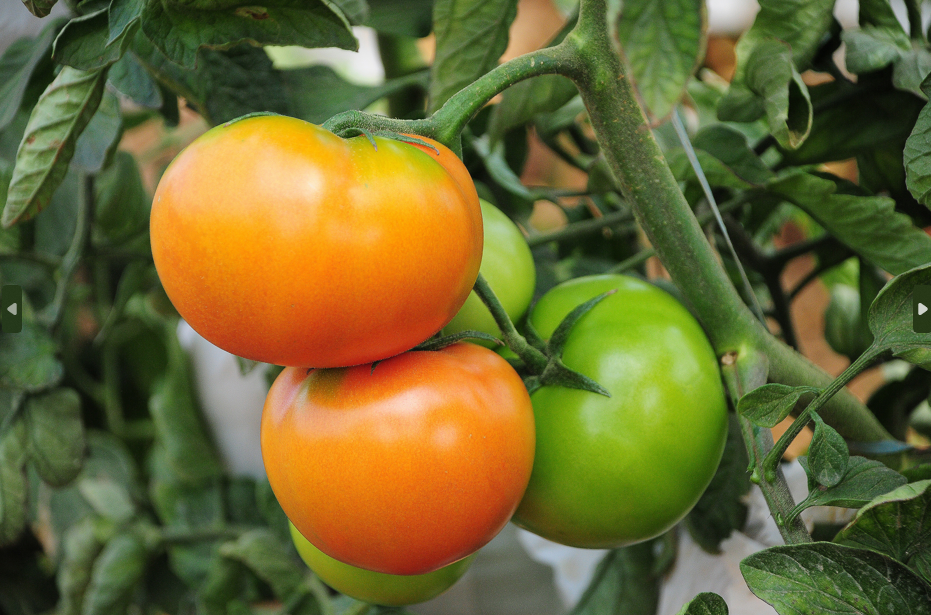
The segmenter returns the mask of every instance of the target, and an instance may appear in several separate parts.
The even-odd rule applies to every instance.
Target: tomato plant
[[[576,278],[549,291],[535,304],[529,319],[541,336],[549,337],[570,310],[608,290],[617,290],[575,323],[564,348],[564,363],[599,382],[611,392],[610,398],[586,391],[544,386],[531,395],[537,426],[537,449],[531,481],[514,519],[516,524],[557,542],[578,547],[615,547],[651,538],[669,529],[693,507],[710,482],[721,458],[727,432],[727,408],[716,357],[698,322],[668,293],[640,280],[626,276],[606,275]]]
[[[374,364],[331,370],[284,369],[270,390],[262,417],[262,450],[269,481],[284,512],[304,536],[327,555],[354,566],[391,574],[424,574],[468,556],[495,536],[511,517],[525,489],[533,461],[534,423],[528,394],[516,372],[493,351],[471,344],[456,344],[438,351],[413,351]]]
[[[151,218],[152,252],[161,282],[176,308],[195,330],[218,346],[246,358],[283,365],[330,367],[353,365],[385,358],[407,350],[436,333],[451,319],[467,297],[480,266],[482,239],[481,216],[473,185],[458,159],[441,144],[431,143],[438,151],[376,137],[373,145],[364,137],[344,140],[307,122],[281,116],[259,116],[221,125],[204,134],[184,150],[164,172],[154,197]],[[442,243],[429,239],[442,234]]]
[[[529,480],[518,521],[572,544],[622,544],[663,531],[699,498],[681,526],[707,552],[754,542],[762,516],[787,544],[745,557],[727,597],[754,594],[783,615],[817,615],[824,610],[931,613],[931,586],[922,513],[931,503],[928,400],[931,286],[931,94],[927,2],[871,0],[852,12],[833,0],[763,0],[738,41],[714,27],[721,3],[692,0],[561,1],[547,14],[517,8],[518,0],[266,1],[259,5],[201,0],[26,0],[0,3],[0,282],[0,612],[66,614],[307,612],[361,615],[382,610],[324,592],[293,551],[282,506],[329,557],[379,556],[386,571],[447,571],[504,524]],[[599,615],[623,603],[626,615],[656,615],[669,553],[681,530],[609,552],[573,612]],[[466,300],[473,279],[540,417],[538,464],[532,470],[531,410],[518,380],[475,347],[397,355],[441,330]],[[482,253],[481,210],[473,184],[517,221],[553,219],[527,225],[539,293],[558,286],[528,321],[509,299],[532,291],[525,261],[506,256],[507,281],[476,275]],[[261,408],[273,368],[231,358],[215,348],[186,355],[177,337],[179,312],[211,340],[248,358],[293,364],[273,390],[265,447],[271,478],[240,475],[241,461],[259,449]],[[653,325],[676,314],[666,297],[629,280],[586,276],[625,273],[666,279],[702,326],[679,329],[680,344]],[[811,445],[799,465],[810,493],[797,502],[781,470],[789,445],[809,425]],[[802,523],[801,512],[822,505],[861,509],[845,528]],[[335,69],[297,48],[359,49],[366,60]],[[555,323],[590,294],[587,285],[624,289],[576,319]],[[722,428],[717,366],[732,413],[719,469],[707,484]],[[722,598],[705,592],[680,612],[726,612]],[[522,416],[501,427],[504,399],[522,398]],[[717,363],[696,360],[703,331]],[[416,362],[401,388],[384,376]],[[387,386],[382,406],[362,381]],[[674,384],[690,364],[697,374],[687,386]],[[852,390],[845,386],[865,369],[880,366]],[[675,566],[683,572],[696,550],[685,548]],[[520,241],[511,239],[486,241],[488,250]],[[382,421],[374,406],[398,411]]]
[[[289,524],[292,540],[302,559],[324,583],[343,594],[368,603],[387,606],[401,606],[419,603],[432,599],[450,588],[468,569],[474,559],[474,554],[434,571],[419,575],[394,575],[371,571],[346,564],[325,554],[303,537],[293,524]]]
[[[483,255],[480,271],[492,288],[511,319],[518,322],[524,315],[532,300],[535,284],[535,269],[532,254],[519,228],[500,210],[486,201],[480,200],[483,219],[484,237]],[[476,330],[500,337],[502,332],[481,300],[473,291],[457,314],[444,329],[444,333],[451,334],[467,330]]]

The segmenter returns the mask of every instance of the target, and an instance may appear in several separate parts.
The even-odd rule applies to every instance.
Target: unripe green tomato
[[[498,298],[511,320],[516,321],[523,317],[532,299],[536,281],[535,267],[531,251],[521,231],[503,212],[484,200],[480,200],[484,229],[483,253],[480,271]],[[488,309],[473,290],[457,314],[443,330],[446,335],[468,330],[474,330],[487,333],[500,338],[502,333]],[[492,343],[476,340],[471,340],[491,348]]]
[[[567,366],[597,381],[611,393],[610,398],[589,392],[557,386],[542,386],[531,395],[536,422],[536,454],[530,482],[513,520],[519,526],[553,541],[576,547],[613,548],[646,540],[667,531],[690,511],[709,484],[720,461],[727,433],[727,407],[716,356],[700,325],[684,307],[664,291],[638,279],[614,274],[573,279],[552,289],[536,303],[529,320],[544,339],[549,337],[565,316],[578,305],[610,289],[618,289],[576,322],[564,347],[563,360]]]
[[[323,553],[311,543],[289,522],[292,539],[301,558],[324,583],[343,594],[364,602],[386,606],[401,606],[423,602],[439,595],[451,587],[468,569],[474,559],[474,554],[432,572],[418,575],[394,575],[366,570],[342,562]]]

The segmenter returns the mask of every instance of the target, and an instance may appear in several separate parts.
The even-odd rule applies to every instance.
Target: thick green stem
[[[357,111],[349,111],[335,116],[323,124],[324,128],[338,134],[348,128],[362,128],[373,132],[390,131],[401,133],[413,133],[432,138],[453,148],[466,124],[494,97],[516,83],[532,77],[550,74],[564,74],[570,71],[572,58],[564,44],[555,46],[538,50],[513,59],[497,67],[452,97],[429,118],[422,120],[401,120],[372,115]]]
[[[668,166],[639,105],[609,33],[606,0],[583,0],[578,27],[563,42],[579,60],[564,62],[569,72],[563,73],[575,82],[580,91],[604,155],[623,193],[672,278],[699,316],[719,356],[747,347],[766,354],[770,361],[770,380],[792,385],[827,387],[832,378],[774,337],[753,315],[740,298],[710,246]],[[851,440],[874,441],[891,437],[871,413],[848,392],[842,391],[825,407],[822,418]]]

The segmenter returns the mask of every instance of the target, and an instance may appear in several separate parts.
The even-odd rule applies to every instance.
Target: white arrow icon
[[[7,308],[7,311],[11,313],[13,316],[17,315],[17,305],[18,304],[14,303]],[[920,303],[919,306],[920,304],[919,310],[923,307]],[[923,308],[926,310],[927,312],[927,308]]]
[[[919,316],[925,314],[929,309],[927,306],[922,303],[919,302],[918,305],[917,311]]]

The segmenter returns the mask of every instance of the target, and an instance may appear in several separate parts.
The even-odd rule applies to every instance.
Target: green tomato
[[[519,228],[501,211],[486,201],[480,200],[484,229],[483,253],[480,271],[496,295],[512,321],[517,321],[524,315],[532,300],[536,279],[534,263],[531,251]],[[474,330],[487,333],[500,338],[502,334],[488,309],[473,290],[457,314],[444,329],[444,334],[452,334],[467,330]],[[490,347],[490,343],[474,341]]]
[[[553,541],[576,547],[612,548],[643,541],[667,531],[691,510],[710,482],[722,457],[727,431],[727,407],[716,356],[697,320],[669,294],[639,279],[616,275],[580,277],[553,288],[532,309],[530,321],[543,338],[549,337],[564,317],[576,306],[608,290],[618,289],[575,323],[564,348],[563,361],[569,367],[596,380],[612,394],[610,398],[593,393],[556,386],[543,386],[531,395],[536,421],[536,454],[529,486],[513,520],[517,525]]]
[[[299,554],[306,564],[322,581],[335,590],[361,601],[384,606],[401,606],[423,602],[439,595],[451,587],[468,569],[474,558],[474,554],[432,572],[418,575],[394,575],[367,570],[344,563],[325,554],[311,543],[289,522],[292,539]]]

